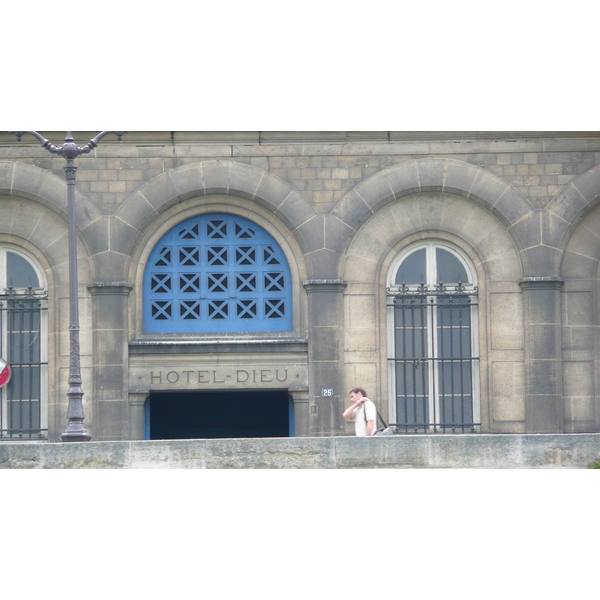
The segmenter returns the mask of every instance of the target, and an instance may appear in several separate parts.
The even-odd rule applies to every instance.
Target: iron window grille
[[[47,437],[47,428],[42,427],[42,408],[47,370],[47,362],[43,361],[43,348],[44,314],[47,310],[47,291],[30,287],[24,288],[7,287],[0,296],[0,356],[10,364],[12,375],[7,385],[0,390],[0,439],[37,439]]]
[[[475,393],[474,388],[479,357],[473,352],[473,336],[474,316],[477,305],[477,286],[460,283],[445,286],[443,282],[429,287],[425,283],[415,286],[400,285],[387,289],[387,306],[392,315],[394,337],[392,355],[387,360],[393,365],[392,376],[394,390],[396,423],[391,423],[399,433],[440,432],[476,432],[482,423],[475,421]]]

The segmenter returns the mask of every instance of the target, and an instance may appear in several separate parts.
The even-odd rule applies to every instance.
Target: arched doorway
[[[287,390],[255,390],[249,391],[169,392],[153,392],[146,401],[145,422],[145,439],[247,438],[280,437],[290,437],[294,435],[293,402]]]

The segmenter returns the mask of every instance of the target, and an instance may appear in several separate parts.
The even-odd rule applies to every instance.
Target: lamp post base
[[[81,442],[90,441],[92,437],[83,425],[83,421],[75,420],[70,420],[68,426],[66,430],[60,437],[62,442]]]
[[[93,437],[88,433],[83,434],[81,433],[63,433],[60,437],[60,442],[89,442]]]
[[[92,437],[90,433],[84,432],[86,433],[63,433],[60,439],[64,442],[85,442],[90,441]]]

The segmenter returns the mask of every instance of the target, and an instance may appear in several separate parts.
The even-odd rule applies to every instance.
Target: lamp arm
[[[97,147],[101,139],[108,134],[113,133],[117,136],[118,140],[121,141],[123,136],[129,132],[119,131],[103,131],[90,140],[90,141],[87,145],[79,149],[83,153],[89,153],[92,149]]]
[[[93,149],[97,147],[100,140],[107,134],[114,133],[120,142],[123,136],[129,132],[119,131],[103,131],[91,139],[89,143],[82,147],[74,146],[70,132],[67,141],[70,145],[68,151],[72,154],[71,159],[80,154],[88,153]],[[55,154],[60,154],[66,157],[62,150],[68,146],[54,146],[51,142],[36,131],[12,131],[8,133],[14,134],[20,143],[22,135],[29,134],[37,138],[45,149]]]
[[[20,143],[22,135],[29,134],[37,138],[41,142],[42,146],[52,153],[56,154],[60,154],[62,148],[58,146],[53,145],[50,141],[42,136],[42,135],[35,131],[14,131],[12,132],[8,132],[15,135]]]

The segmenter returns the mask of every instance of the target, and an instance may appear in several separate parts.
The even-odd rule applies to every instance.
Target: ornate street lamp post
[[[33,131],[12,132],[20,142],[23,135],[30,134],[37,138],[48,151],[61,156],[67,160],[64,168],[66,175],[68,202],[68,235],[69,257],[69,291],[70,313],[70,353],[69,390],[67,394],[69,400],[67,415],[68,423],[67,428],[61,436],[61,441],[88,441],[92,438],[83,425],[84,415],[82,400],[83,396],[80,362],[78,292],[75,204],[75,184],[77,168],[74,161],[79,155],[88,153],[97,146],[99,141],[107,134],[114,133],[120,141],[126,132],[119,132],[103,131],[93,138],[89,143],[82,147],[78,147],[75,143],[71,132],[67,132],[65,143],[61,146],[56,146],[37,132]]]

